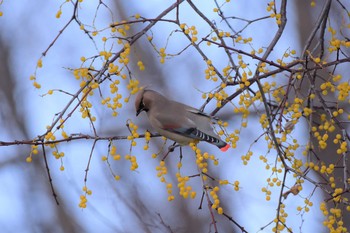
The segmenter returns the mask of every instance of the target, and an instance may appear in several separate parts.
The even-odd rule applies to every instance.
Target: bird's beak
[[[136,113],[136,117],[137,116],[143,111],[145,110],[143,108],[139,108]]]

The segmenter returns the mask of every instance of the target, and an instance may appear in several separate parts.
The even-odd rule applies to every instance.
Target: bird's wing
[[[154,115],[154,119],[153,120],[155,124],[156,122],[156,126],[162,129],[180,133],[181,134],[186,134],[189,129],[196,128],[196,126],[194,122],[188,118],[187,118],[185,114],[178,112],[176,114],[172,114],[168,112],[158,112],[158,113]]]
[[[186,137],[198,140],[206,141],[210,143],[217,143],[219,142],[218,138],[214,136],[210,133],[205,132],[198,128],[196,124],[190,119],[186,117],[178,117],[180,116],[175,117],[171,115],[163,114],[159,114],[155,120],[158,121],[157,124],[161,129],[169,131],[180,135]]]
[[[212,116],[197,109],[189,107],[190,108],[186,108],[186,109],[188,112],[196,115],[205,117],[211,120],[215,120],[215,121],[219,120],[219,118],[215,116]]]

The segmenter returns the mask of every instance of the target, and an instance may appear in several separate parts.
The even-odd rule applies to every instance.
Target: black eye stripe
[[[142,97],[139,105],[139,109],[140,109],[144,108],[143,97]]]
[[[144,100],[143,96],[140,102],[139,107],[138,109],[143,111],[148,112],[149,109],[145,108],[145,105],[143,100]]]

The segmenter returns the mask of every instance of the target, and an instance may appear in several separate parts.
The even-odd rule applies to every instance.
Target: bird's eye
[[[138,110],[139,109],[141,111],[146,111],[147,113],[148,110],[148,108],[147,110],[143,101],[143,99],[141,99],[139,106]]]
[[[141,101],[139,107],[139,109],[144,109],[145,105],[144,105],[143,101]]]

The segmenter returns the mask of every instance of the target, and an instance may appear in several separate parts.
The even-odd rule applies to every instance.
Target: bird
[[[171,100],[156,91],[149,89],[142,89],[137,96],[135,100],[136,116],[138,116],[142,111],[146,112],[151,126],[161,135],[176,142],[180,145],[187,145],[192,142],[199,141],[204,141],[214,145],[224,152],[228,150],[230,146],[215,133],[212,127],[212,122],[217,119],[197,109],[176,101]]]

